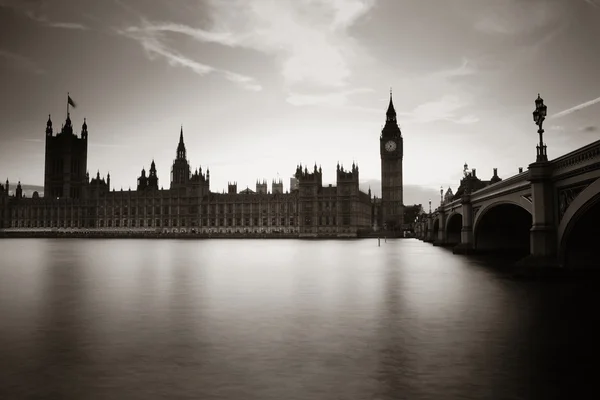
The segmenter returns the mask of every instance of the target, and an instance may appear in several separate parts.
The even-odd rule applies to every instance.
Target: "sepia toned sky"
[[[78,132],[85,116],[89,127],[88,171],[93,175],[110,171],[114,188],[134,188],[141,168],[156,160],[160,186],[168,187],[181,124],[192,168],[210,166],[212,191],[226,189],[228,181],[237,181],[238,189],[253,188],[256,180],[282,177],[286,190],[297,163],[322,165],[325,183],[335,183],[335,164],[358,162],[362,181],[377,186],[380,178],[379,139],[391,88],[405,145],[404,160],[405,204],[439,202],[439,185],[457,187],[465,161],[483,179],[489,179],[495,166],[504,179],[534,161],[538,136],[531,116],[538,91],[546,101],[549,117],[545,124],[549,158],[553,158],[600,138],[600,0],[102,0],[0,0],[0,179],[43,185],[44,135],[47,115],[51,113],[56,131],[65,120],[67,91],[79,106],[70,114]]]

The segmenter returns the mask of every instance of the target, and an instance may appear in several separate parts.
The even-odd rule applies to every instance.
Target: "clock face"
[[[396,143],[394,141],[390,140],[385,143],[385,149],[389,152],[391,152],[395,150],[396,148]]]

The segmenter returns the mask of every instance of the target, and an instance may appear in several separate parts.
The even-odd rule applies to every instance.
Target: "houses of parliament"
[[[238,191],[236,183],[229,183],[227,192],[219,193],[210,191],[210,169],[192,171],[188,160],[182,127],[171,170],[171,181],[168,189],[161,189],[154,160],[148,171],[142,169],[137,181],[137,190],[116,190],[111,187],[110,174],[90,176],[87,169],[88,127],[84,118],[80,135],[76,134],[68,111],[65,123],[55,135],[50,115],[45,132],[45,163],[43,196],[36,192],[30,197],[25,197],[19,181],[11,195],[11,184],[8,179],[4,185],[0,185],[0,232],[4,235],[16,234],[49,235],[62,233],[119,236],[144,235],[229,236],[341,237],[356,237],[382,229],[397,234],[402,231],[404,214],[402,176],[403,141],[390,93],[385,125],[379,138],[380,142],[382,197],[378,198],[359,190],[359,165],[353,164],[348,170],[338,164],[336,174],[336,185],[322,185],[322,167],[298,165],[291,179],[289,191],[284,192],[282,180],[273,181],[269,190],[266,181],[257,182],[255,191],[248,189]]]

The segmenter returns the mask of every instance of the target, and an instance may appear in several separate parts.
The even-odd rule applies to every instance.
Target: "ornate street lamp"
[[[443,186],[440,186],[440,206],[443,205],[444,200],[443,195]]]
[[[537,150],[537,156],[536,161],[539,162],[547,161],[546,145],[543,142],[543,135],[544,131],[542,127],[544,121],[547,114],[547,108],[539,94],[538,93],[538,98],[535,100],[536,108],[533,112],[533,117],[534,121],[539,128],[538,131],[540,143],[536,146]]]
[[[431,199],[429,199],[429,212],[430,216],[432,211],[431,210]]]

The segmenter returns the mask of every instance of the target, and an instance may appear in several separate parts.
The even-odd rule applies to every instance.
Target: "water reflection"
[[[389,240],[378,248],[376,241],[212,240],[208,241],[132,240],[2,240],[0,250],[4,256],[0,269],[0,356],[0,377],[0,398],[22,398],[40,396],[63,398],[323,399],[471,398],[475,399],[570,398],[590,384],[597,355],[597,291],[594,286],[577,283],[544,284],[509,280],[508,275],[484,260],[452,255],[446,250],[413,240]]]

